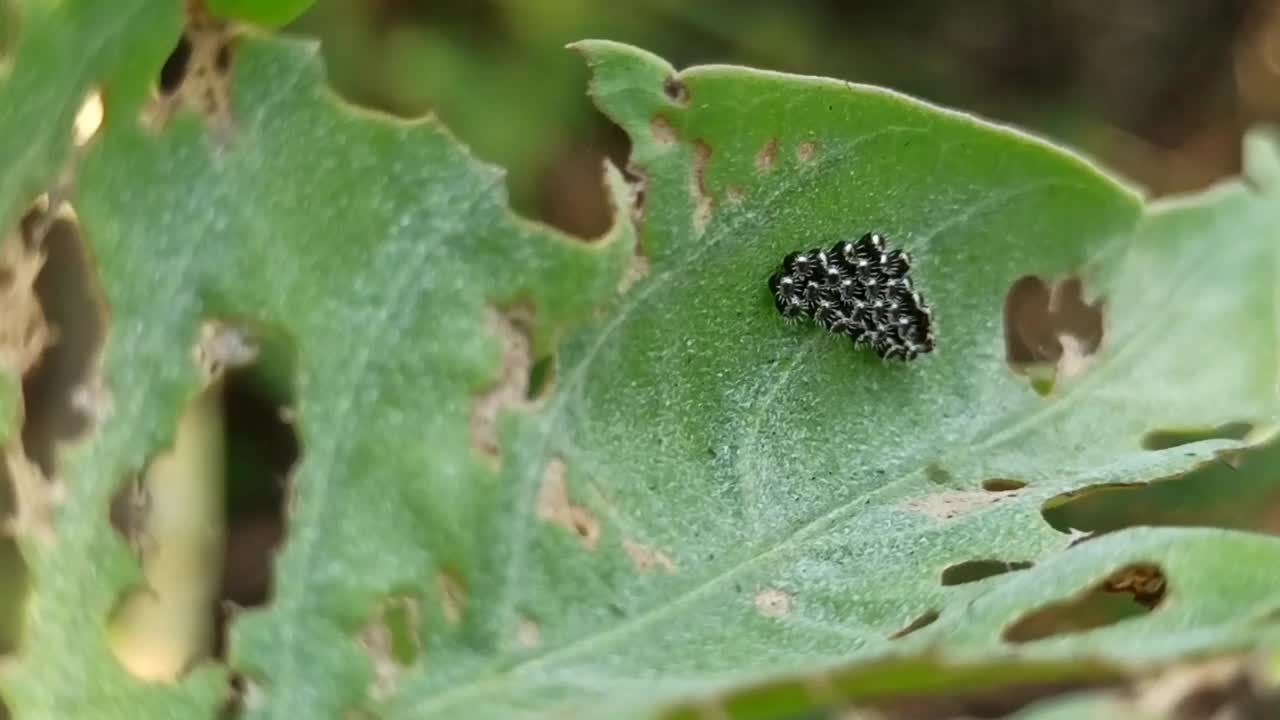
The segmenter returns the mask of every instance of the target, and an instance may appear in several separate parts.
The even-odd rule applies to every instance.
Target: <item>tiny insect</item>
[[[849,337],[856,347],[869,347],[882,358],[908,360],[933,351],[935,344],[931,310],[909,275],[913,262],[911,256],[898,248],[891,248],[880,233],[868,233],[856,240],[841,240],[826,250],[819,248],[786,254],[781,267],[769,278],[769,288],[779,312],[787,321],[809,320],[833,333]]]

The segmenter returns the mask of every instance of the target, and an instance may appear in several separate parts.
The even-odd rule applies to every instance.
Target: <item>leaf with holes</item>
[[[476,162],[436,123],[399,123],[346,109],[326,91],[313,52],[258,36],[236,38],[192,3],[181,52],[163,61],[183,30],[170,12],[135,39],[105,24],[96,44],[124,54],[99,78],[78,65],[74,92],[54,98],[47,144],[0,144],[0,161],[32,153],[0,191],[5,208],[23,208],[69,159],[70,194],[110,318],[99,374],[80,389],[97,425],[42,478],[7,437],[9,467],[63,489],[44,498],[55,510],[17,528],[34,583],[20,649],[0,669],[0,688],[16,717],[218,717],[228,699],[242,717],[484,718],[751,714],[733,703],[739,683],[842,664],[836,685],[875,681],[859,700],[921,686],[921,663],[848,665],[852,661],[946,650],[954,690],[989,690],[993,666],[1013,679],[1070,679],[1064,658],[1099,657],[1099,667],[1247,646],[1280,599],[1280,540],[1217,530],[1125,530],[1080,544],[1042,517],[1042,503],[1083,486],[1143,483],[1189,472],[1273,432],[1277,414],[1274,302],[1280,147],[1259,133],[1245,150],[1250,182],[1231,182],[1190,200],[1150,204],[1082,159],[1038,140],[875,88],[719,66],[677,72],[658,58],[616,43],[584,42],[596,103],[631,135],[641,256],[625,214],[606,238],[584,244],[509,216],[497,172]],[[185,612],[208,607],[223,557],[218,556],[221,427],[210,419],[231,370],[259,361],[300,441],[302,458],[287,480],[288,527],[265,606],[232,613],[225,664],[206,661],[215,644]],[[933,351],[909,362],[887,361],[835,334],[779,317],[769,279],[786,255],[875,232],[914,257],[910,278],[932,310]],[[105,119],[81,150],[68,154],[74,110],[95,78],[103,83]],[[17,53],[68,42],[46,12],[24,27]],[[133,521],[117,534],[110,520],[121,496]],[[784,683],[787,712],[815,704]],[[22,91],[17,71],[0,81],[0,100]],[[616,199],[628,190],[612,171],[606,179]],[[155,98],[140,93],[165,71]]]
[[[229,652],[244,710],[325,719],[371,705],[372,663],[356,640],[375,615],[443,642],[478,643],[484,630],[450,626],[434,589],[470,581],[505,523],[511,497],[498,482],[497,444],[509,431],[511,413],[529,412],[540,400],[527,389],[534,359],[548,356],[565,330],[614,296],[635,244],[626,221],[598,241],[581,241],[513,217],[505,206],[501,172],[478,163],[435,121],[401,122],[346,108],[326,89],[314,49],[256,37],[234,38],[230,29],[193,8],[184,30],[172,14],[158,32],[167,48],[184,36],[180,62],[140,49],[127,84],[165,76],[153,100],[107,93],[101,128],[73,158],[74,190],[68,196],[89,249],[110,321],[98,376],[80,388],[97,423],[86,439],[61,451],[48,482],[64,489],[38,527],[19,528],[33,587],[20,649],[0,675],[6,701],[16,718],[219,717],[232,693],[230,672],[206,658],[216,647],[209,628],[222,562],[221,394],[232,370],[261,359],[278,378],[281,358],[294,357],[285,389],[304,454],[291,480],[289,539],[277,558],[270,610],[237,614]],[[616,197],[626,190],[616,170],[606,177]],[[392,597],[404,599],[399,615],[378,609]],[[102,43],[126,43],[129,37],[105,34]]]
[[[932,646],[965,656],[1090,654],[1135,663],[1246,644],[1265,607],[1280,600],[1280,583],[1264,572],[1280,544],[1268,538],[1167,530],[1149,536],[1124,532],[1080,546],[1043,519],[1041,504],[1069,490],[1109,483],[1142,483],[1183,474],[1272,433],[1277,415],[1273,311],[1279,155],[1273,140],[1255,133],[1246,147],[1250,182],[1230,182],[1193,198],[1152,203],[1074,155],[1018,133],[874,88],[726,67],[674,68],[634,48],[593,41],[579,46],[593,69],[592,96],[632,139],[643,232],[637,279],[616,309],[573,338],[559,355],[556,392],[537,416],[515,423],[504,456],[503,482],[536,506],[508,526],[501,584],[471,592],[469,610],[509,629],[536,624],[538,646],[444,671],[429,664],[401,682],[391,715],[503,717],[523,708],[598,701],[635,710],[661,697],[712,692],[733,678]],[[911,362],[887,362],[812,324],[788,325],[775,309],[768,279],[789,252],[830,246],[872,231],[912,253],[915,286],[932,306],[937,350]],[[1249,547],[1234,577],[1185,559],[1234,553]],[[1246,422],[1253,432],[1243,441],[1211,430]],[[1200,432],[1183,443],[1163,442],[1169,432]]]

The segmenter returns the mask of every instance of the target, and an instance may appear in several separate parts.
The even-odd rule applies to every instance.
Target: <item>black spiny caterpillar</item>
[[[856,241],[841,241],[828,250],[816,249],[787,255],[780,270],[771,275],[769,283],[778,311],[789,321],[807,319],[832,332],[850,337],[856,346],[869,346],[882,358],[913,359],[934,349],[931,311],[919,292],[915,291],[909,273],[912,258],[900,250],[887,248],[883,236],[869,232]]]

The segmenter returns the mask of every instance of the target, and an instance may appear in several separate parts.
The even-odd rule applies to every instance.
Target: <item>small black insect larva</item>
[[[856,347],[869,347],[881,357],[910,360],[935,349],[931,311],[909,276],[912,260],[906,252],[887,246],[885,239],[877,233],[869,233],[856,240],[839,241],[828,250],[815,249],[787,254],[780,269],[769,278],[769,287],[779,313],[789,321],[808,319],[831,332],[849,337]]]

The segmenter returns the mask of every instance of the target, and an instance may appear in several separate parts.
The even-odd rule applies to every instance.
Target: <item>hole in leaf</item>
[[[991,492],[1009,492],[1019,490],[1026,487],[1027,483],[1016,479],[1000,478],[991,478],[983,481],[982,486],[984,490]]]
[[[1065,533],[1075,531],[1102,534],[1133,526],[1198,526],[1280,533],[1280,475],[1273,470],[1280,465],[1280,438],[1254,448],[1230,453],[1231,462],[1210,462],[1187,473],[1146,483],[1106,484],[1085,487],[1047,499],[1040,512],[1045,521],[1056,530]]]
[[[924,628],[938,620],[940,616],[940,612],[931,608],[913,620],[901,629],[889,636],[889,639],[899,639],[907,636]]]
[[[215,610],[221,580],[223,464],[222,402],[217,386],[202,389],[181,411],[170,446],[157,454],[142,473],[129,478],[111,506],[113,524],[121,531],[140,562],[142,575],[140,584],[122,597],[111,617],[108,628],[111,648],[120,663],[136,677],[153,682],[174,682],[214,650],[216,632]]]
[[[630,147],[629,139],[621,128],[610,123],[606,127],[567,139],[549,154],[547,164],[538,170],[530,188],[529,183],[514,179],[510,201],[515,212],[528,215],[540,215],[544,221],[587,242],[606,236],[619,210],[636,209],[628,205],[617,209],[602,177],[602,158],[619,166],[625,166]]]
[[[186,33],[180,36],[177,44],[166,60],[161,69],[158,80],[158,90],[165,95],[171,95],[176,92],[185,79],[192,52],[192,44]]]
[[[159,71],[156,80],[158,98],[142,111],[143,126],[154,128],[162,126],[177,108],[187,108],[200,112],[215,130],[225,132],[230,126],[230,94],[226,73],[221,68],[230,65],[230,42],[231,30],[227,23],[209,16],[202,2],[186,2],[184,6],[184,26],[174,48]]]
[[[676,133],[669,120],[662,115],[656,115],[651,122],[651,131],[657,144],[664,146],[670,146],[675,144],[676,140]]]
[[[557,364],[557,356],[549,355],[535,362],[530,369],[527,391],[527,399],[534,404],[546,399],[552,391],[555,380]]]
[[[280,335],[268,333],[258,336],[260,350],[256,364],[227,372],[224,384],[227,483],[225,505],[227,538],[225,547],[218,618],[220,628],[218,654],[223,655],[226,625],[235,609],[262,606],[270,596],[274,557],[285,535],[287,497],[292,475],[301,455],[301,447],[289,408],[294,407],[295,351]]]
[[[674,77],[668,77],[664,82],[663,90],[668,99],[680,105],[685,105],[689,102],[690,94],[686,85],[680,80]]]
[[[85,388],[95,384],[96,364],[106,333],[106,321],[96,274],[91,267],[75,222],[59,219],[51,224],[44,238],[45,263],[33,287],[50,326],[56,330],[58,340],[46,350],[40,362],[24,379],[25,419],[22,431],[23,446],[27,455],[48,478],[56,475],[58,450],[86,436],[94,419],[78,396]]]
[[[1142,439],[1142,448],[1149,450],[1163,450],[1182,445],[1206,440],[1219,439],[1242,440],[1252,431],[1253,427],[1251,423],[1239,421],[1224,424],[1214,428],[1168,430],[1154,430],[1145,434]]]
[[[1038,393],[1049,394],[1058,376],[1069,377],[1081,374],[1086,368],[1089,357],[1095,353],[1103,339],[1103,301],[1085,302],[1083,282],[1076,276],[1067,277],[1052,287],[1037,276],[1023,276],[1013,283],[1006,296],[1004,311],[1004,331],[1007,361],[1013,371],[1028,376]]]
[[[1008,562],[991,559],[967,561],[949,566],[942,571],[940,583],[944,586],[950,586],[974,582],[990,577],[1013,571],[1025,570],[1031,568],[1033,563],[1025,561],[1014,561]]]
[[[1156,565],[1140,563],[1121,568],[1098,585],[1070,599],[1044,606],[1025,614],[1005,629],[1002,636],[1005,641],[1020,644],[1060,635],[1079,633],[1115,624],[1124,620],[1145,615],[1157,606],[1165,595],[1166,587],[1165,576]]]
[[[493,385],[473,398],[470,419],[471,446],[496,465],[499,454],[497,423],[499,415],[506,409],[520,406],[527,402],[530,394],[529,388],[535,364],[532,357],[532,340],[529,331],[533,323],[533,310],[527,306],[519,305],[504,311],[491,308],[486,309],[486,324],[488,333],[500,343],[501,365]]]

